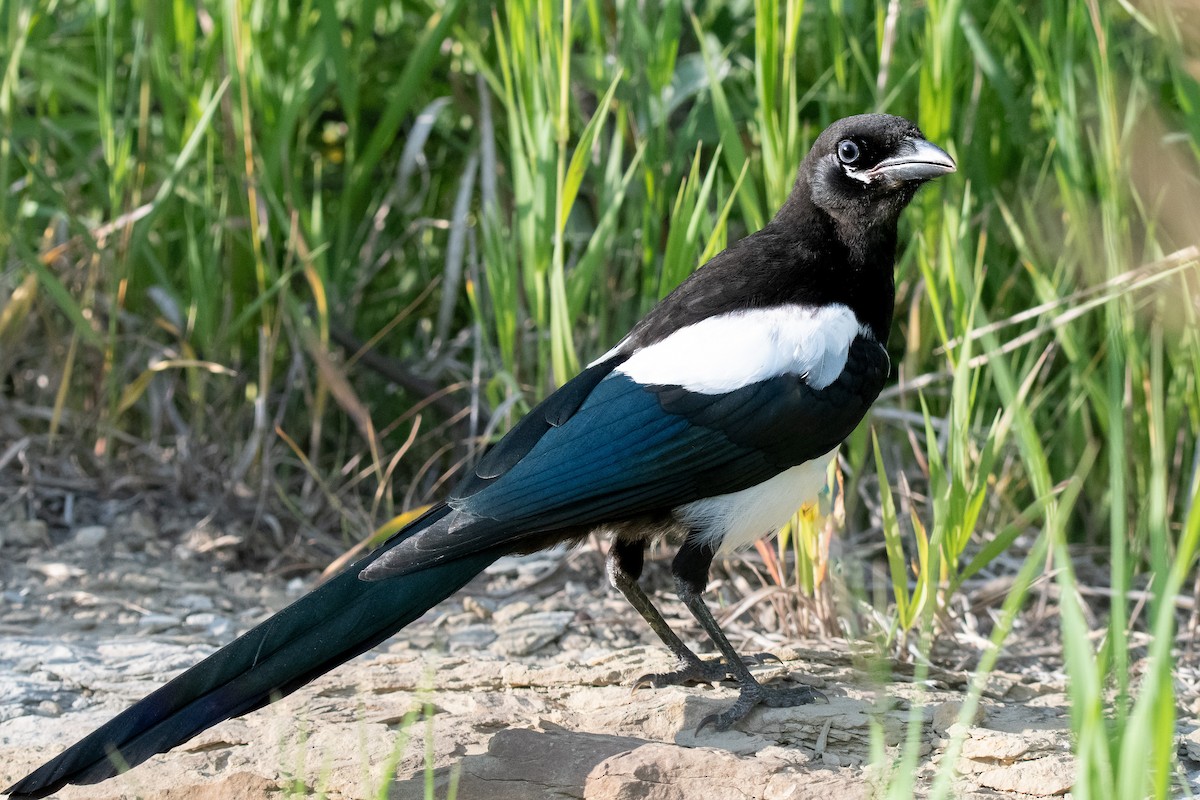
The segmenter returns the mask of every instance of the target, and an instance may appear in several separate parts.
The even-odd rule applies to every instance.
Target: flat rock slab
[[[341,667],[274,705],[223,724],[111,781],[61,791],[63,800],[254,800],[305,797],[419,799],[431,784],[436,798],[633,800],[867,798],[887,782],[911,724],[918,727],[915,794],[924,794],[953,737],[963,739],[955,796],[967,798],[1050,796],[1068,791],[1072,774],[1064,681],[1055,672],[994,673],[982,709],[966,720],[961,706],[968,675],[935,670],[918,686],[909,666],[859,662],[846,642],[803,647],[742,640],[748,652],[770,648],[783,662],[753,667],[763,681],[801,681],[821,691],[829,700],[795,709],[758,709],[732,730],[695,732],[700,720],[735,701],[732,684],[629,690],[637,676],[672,668],[668,656],[623,599],[603,583],[598,562],[572,574],[559,556],[500,562],[458,596],[429,613],[392,642]],[[148,535],[134,547],[86,530],[49,549],[34,530],[35,547],[5,546],[0,578],[0,786],[9,784],[303,591],[303,583],[229,569],[170,549]],[[690,643],[701,639],[682,606],[663,596],[663,610]]]
[[[878,736],[889,751],[897,754],[909,718],[921,726],[922,769],[930,773],[948,741],[933,730],[934,711],[956,694],[899,683],[871,687],[832,652],[783,650],[784,664],[763,669],[763,676],[785,681],[792,672],[820,685],[830,701],[798,708],[757,710],[732,731],[694,733],[700,719],[734,701],[735,689],[728,685],[629,691],[629,682],[640,673],[668,666],[656,648],[636,647],[573,663],[567,654],[513,661],[485,652],[471,657],[413,652],[398,644],[394,651],[354,661],[267,709],[216,726],[185,745],[109,782],[62,790],[63,799],[282,798],[295,790],[337,798],[376,798],[383,785],[389,798],[423,798],[429,780],[437,796],[497,800],[540,798],[683,800],[687,798],[866,798],[881,776],[869,766],[872,736]],[[78,643],[10,641],[0,643],[0,781],[14,780],[154,686],[152,660],[158,657],[162,675],[177,669],[197,648],[145,639],[113,642],[100,649]],[[1071,768],[1062,695],[1036,707],[988,700],[982,726],[963,728],[962,793],[988,789],[986,796],[1060,794],[1069,789]],[[17,654],[25,672],[12,671],[8,653]]]

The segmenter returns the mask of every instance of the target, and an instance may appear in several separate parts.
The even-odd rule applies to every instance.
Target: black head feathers
[[[943,150],[927,141],[917,126],[904,118],[882,114],[867,114],[844,118],[830,125],[817,139],[801,165],[792,200],[806,205],[806,201],[834,219],[839,229],[864,233],[880,226],[891,227],[922,184],[932,179],[956,171],[955,161]]]

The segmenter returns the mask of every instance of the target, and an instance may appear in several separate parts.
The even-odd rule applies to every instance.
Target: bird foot
[[[817,699],[827,702],[826,695],[808,686],[777,686],[765,687],[757,683],[742,685],[739,696],[733,705],[722,712],[708,715],[701,720],[695,731],[697,735],[706,727],[710,725],[717,731],[724,731],[745,717],[756,707],[760,705],[777,708],[792,707],[814,703]]]
[[[642,688],[660,688],[673,685],[680,686],[692,683],[718,683],[730,677],[725,659],[720,658],[712,659],[681,659],[678,669],[669,672],[644,674],[635,681],[632,688],[633,693]]]
[[[705,683],[714,684],[734,677],[729,668],[727,659],[721,657],[710,659],[681,659],[678,668],[673,671],[661,673],[650,673],[643,675],[636,680],[632,688],[634,692],[642,688],[660,688],[673,685],[684,685],[692,683]],[[758,653],[740,657],[744,665],[763,665],[769,662],[783,663],[779,658],[769,653]]]

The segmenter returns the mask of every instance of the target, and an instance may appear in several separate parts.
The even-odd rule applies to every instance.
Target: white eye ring
[[[840,161],[844,164],[853,164],[860,157],[860,151],[858,145],[853,141],[849,139],[840,141],[837,147],[837,154]]]

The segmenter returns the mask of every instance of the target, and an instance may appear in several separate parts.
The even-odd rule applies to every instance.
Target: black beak
[[[956,163],[945,151],[924,139],[916,138],[905,138],[900,144],[895,155],[881,161],[867,173],[872,181],[882,180],[891,183],[895,183],[930,180],[957,171]]]

